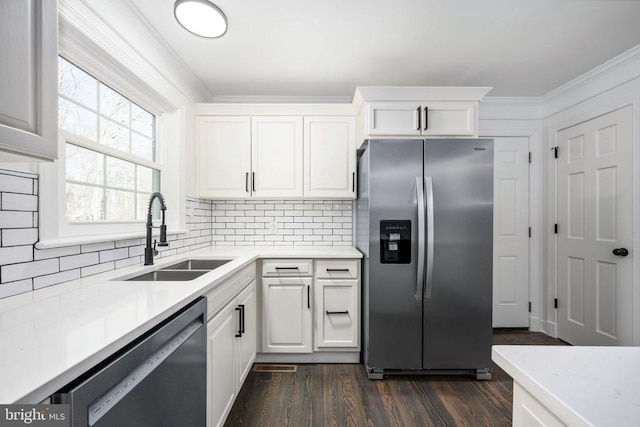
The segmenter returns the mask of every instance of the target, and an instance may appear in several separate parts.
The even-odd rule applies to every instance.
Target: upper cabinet
[[[361,125],[358,131],[358,139],[361,144],[366,138],[426,137],[433,136],[444,137],[478,137],[478,110],[480,101],[492,88],[478,87],[358,87],[353,102]]]
[[[392,102],[372,103],[368,105],[368,135],[375,136],[475,136],[477,131],[477,103],[469,102],[412,103]]]
[[[252,167],[251,185],[253,196],[260,198],[290,198],[301,197],[303,193],[303,146],[302,117],[280,116],[273,117],[253,117],[251,138],[252,144],[252,155],[251,159]]]
[[[215,199],[355,199],[356,133],[354,115],[203,115],[196,112],[196,123],[198,179],[199,197]],[[227,109],[218,106],[202,107],[207,111],[237,113],[237,104]],[[250,106],[244,111],[255,112]],[[324,111],[320,108],[305,111]],[[282,111],[275,107],[274,112]]]
[[[356,174],[356,150],[355,117],[323,116],[304,117],[304,197],[333,198],[355,198]]]
[[[0,1],[0,49],[2,56],[0,63],[0,150],[39,159],[51,160],[57,158],[57,0]]]

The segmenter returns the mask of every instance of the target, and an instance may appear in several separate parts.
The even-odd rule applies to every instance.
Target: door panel
[[[431,295],[425,291],[423,323],[424,332],[423,355],[423,368],[428,369],[478,369],[491,367],[490,352],[492,337],[492,322],[493,208],[493,141],[484,139],[470,140],[426,140],[425,157],[425,175],[432,177],[434,226],[433,281]]]
[[[528,161],[529,145],[529,138],[495,138],[494,143],[494,223],[493,322],[493,327],[529,327],[529,313],[528,309],[529,295],[529,165]]]
[[[402,369],[420,369],[422,365],[422,302],[416,300],[418,251],[416,178],[423,178],[423,140],[373,140],[369,144],[370,174],[368,181],[360,184],[369,189],[370,216],[369,221],[369,275],[366,279],[365,304],[365,361],[371,368]],[[380,220],[411,220],[410,264],[381,263],[380,236]]]
[[[558,336],[575,345],[632,345],[632,233],[632,107],[627,107],[558,132],[557,139],[559,149],[558,166]],[[621,257],[611,253],[616,247],[629,249],[629,256]]]

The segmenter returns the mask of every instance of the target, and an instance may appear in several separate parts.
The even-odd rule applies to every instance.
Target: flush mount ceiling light
[[[178,22],[188,31],[196,35],[207,38],[216,38],[225,34],[227,30],[227,19],[223,12],[217,6],[206,0],[176,0],[174,7],[174,14]]]

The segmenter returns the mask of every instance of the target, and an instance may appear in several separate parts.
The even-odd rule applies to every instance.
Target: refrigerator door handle
[[[426,271],[426,281],[425,298],[431,298],[431,296],[433,285],[433,271],[434,249],[434,202],[432,177],[425,177],[425,187],[427,226],[427,248]]]
[[[417,274],[415,300],[423,300],[423,292],[425,277],[425,240],[424,236],[425,226],[425,216],[424,181],[422,177],[416,177],[416,183],[418,218],[418,225],[417,229],[418,243],[417,266]]]

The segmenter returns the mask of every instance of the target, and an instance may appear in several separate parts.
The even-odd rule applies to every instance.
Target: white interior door
[[[557,133],[558,152],[558,313],[558,337],[576,345],[632,345],[632,339],[632,110],[630,106],[564,130]],[[614,255],[613,250],[622,248],[629,250],[629,256]]]
[[[494,239],[493,284],[493,327],[529,327],[529,234],[529,164],[528,160],[529,146],[529,139],[525,137],[494,138]]]

